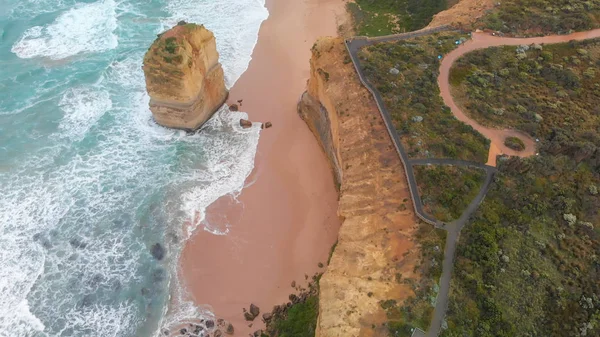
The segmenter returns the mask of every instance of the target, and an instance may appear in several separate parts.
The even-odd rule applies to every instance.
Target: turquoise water
[[[218,228],[201,220],[205,208],[221,195],[239,193],[252,169],[260,131],[258,126],[242,131],[236,123],[245,113],[230,113],[222,108],[199,133],[192,135],[159,127],[151,119],[141,66],[143,54],[157,34],[180,20],[202,23],[215,32],[228,87],[232,85],[247,67],[260,24],[268,15],[262,0],[162,0],[138,1],[3,0],[0,6],[0,336],[150,336],[179,322],[194,320],[212,314],[188,303],[174,276],[177,258],[182,244],[194,230],[206,230],[217,235],[226,235],[228,228]],[[157,243],[165,247],[166,255],[159,261],[150,254],[150,247]],[[167,309],[171,297],[178,304]]]

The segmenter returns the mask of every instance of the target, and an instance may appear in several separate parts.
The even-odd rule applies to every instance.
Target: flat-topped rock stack
[[[224,82],[224,74],[219,60],[214,34],[202,25],[180,22],[178,25],[159,35],[146,53],[143,66],[146,82],[146,88],[150,97],[150,109],[156,122],[162,126],[190,131],[196,130],[206,122],[224,103],[228,95]]]

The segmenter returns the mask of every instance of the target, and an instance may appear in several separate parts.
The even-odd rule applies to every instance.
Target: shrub
[[[525,149],[525,145],[523,141],[520,138],[516,137],[507,137],[504,142],[504,145],[516,151],[521,151]]]

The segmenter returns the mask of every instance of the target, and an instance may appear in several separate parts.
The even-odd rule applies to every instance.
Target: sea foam
[[[55,60],[62,59],[82,53],[99,52],[116,48],[118,44],[118,40],[114,32],[117,27],[116,4],[114,0],[104,0],[87,4],[78,4],[73,8],[63,13],[52,23],[46,26],[37,26],[27,29],[20,40],[12,46],[12,52],[21,58],[45,57]]]
[[[0,158],[0,168],[10,168],[0,172],[0,276],[0,336],[60,335],[125,336],[159,334],[161,328],[213,316],[210,311],[193,304],[175,277],[178,256],[184,241],[198,226],[219,236],[234,228],[217,228],[202,222],[206,208],[224,194],[239,195],[253,167],[260,131],[258,124],[247,130],[239,127],[239,119],[248,117],[242,112],[229,113],[225,106],[197,133],[190,136],[181,131],[162,128],[153,122],[141,67],[144,52],[154,37],[151,33],[161,31],[181,20],[203,23],[215,33],[228,87],[232,86],[249,64],[260,24],[268,16],[263,2],[254,0],[172,1],[162,4],[162,17],[144,1],[123,3],[107,0],[72,5],[66,0],[60,2],[60,12],[50,24],[37,23],[12,44],[12,52],[22,59],[42,58],[65,61],[46,71],[47,76],[62,75],[51,79],[36,79],[36,93],[24,103],[1,107],[6,117],[28,122],[41,121],[30,133],[14,133],[14,137],[30,137],[15,144],[27,144],[26,155],[15,161]],[[154,315],[150,305],[161,300],[143,294],[149,292],[154,296],[173,294],[177,306]],[[154,261],[147,250],[154,242],[164,242],[169,253],[166,261]],[[92,61],[78,57],[75,64],[70,56],[96,53]],[[52,6],[52,1],[36,0],[35,6]],[[19,10],[34,15],[34,11],[18,5]],[[50,7],[39,13],[53,13]],[[134,19],[145,17],[143,25]],[[185,232],[181,225],[189,222]]]

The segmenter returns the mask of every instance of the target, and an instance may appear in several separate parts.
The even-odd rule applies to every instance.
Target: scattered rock
[[[187,333],[187,329],[186,328],[182,328],[180,331],[181,336],[182,335],[185,335]]]
[[[252,122],[248,120],[242,119],[240,119],[240,126],[243,128],[248,128],[252,127]]]
[[[259,315],[260,313],[260,308],[257,306],[253,304],[251,304],[249,310],[250,313],[255,317]]]
[[[165,255],[165,251],[161,244],[159,243],[155,243],[151,248],[150,250],[151,254],[155,259],[160,261],[161,260],[163,259]]]
[[[258,330],[254,332],[253,335],[255,337],[261,337],[263,332],[262,330]]]
[[[389,73],[393,75],[397,75],[401,72],[398,69],[394,68],[390,68]]]
[[[261,127],[262,129],[266,129],[272,127],[272,123],[270,122],[265,122],[267,123],[263,123]]]
[[[243,99],[239,99],[241,100],[237,100],[238,103],[241,107],[242,105]]]
[[[288,298],[289,298],[289,300],[293,303],[297,303],[298,299],[298,298],[299,297],[294,294],[290,294]]]
[[[213,328],[215,326],[215,322],[212,320],[207,320],[205,323],[206,328],[209,329]]]
[[[269,322],[272,318],[273,317],[271,313],[264,313],[262,316],[264,322]]]
[[[227,322],[225,329],[225,333],[231,335],[235,334],[234,333],[234,328],[232,324]]]
[[[217,329],[216,329],[213,334],[214,337],[222,337],[223,334],[222,334],[221,330]]]
[[[418,123],[422,122],[425,119],[421,116],[414,116],[413,118],[412,116],[412,121]]]
[[[245,313],[244,311],[244,317],[246,321],[253,321],[255,317],[251,313],[246,311]]]
[[[319,262],[318,265],[319,268],[323,268],[324,267],[323,263]]]
[[[239,108],[237,104],[233,104],[229,106],[229,110],[232,111],[239,111]]]
[[[296,286],[296,282],[294,281],[292,281],[291,286],[293,288],[297,287]]]

